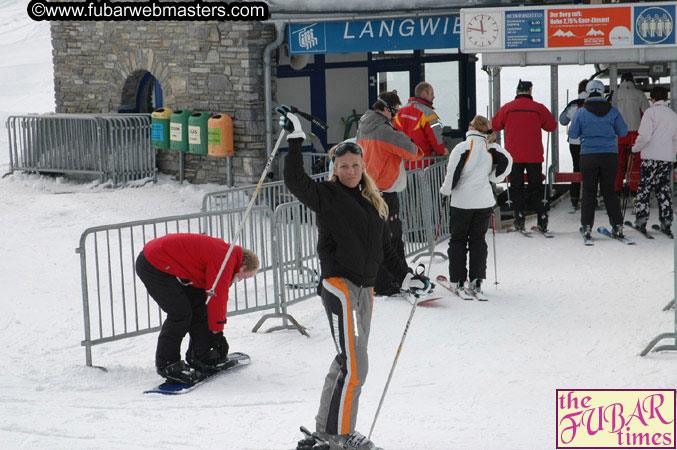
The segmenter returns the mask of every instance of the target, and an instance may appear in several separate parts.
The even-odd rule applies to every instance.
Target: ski
[[[471,295],[464,289],[457,290],[452,287],[448,280],[446,276],[442,275],[438,275],[436,279],[440,285],[451,292],[459,297],[464,300],[471,300],[475,299],[475,296]]]
[[[654,230],[660,231],[660,232],[664,234],[671,239],[674,239],[674,236],[672,232],[671,231],[667,232],[661,229],[659,225],[658,224],[654,224],[650,227]]]
[[[489,299],[483,292],[479,291],[475,291],[466,286],[464,288],[467,294],[472,295],[473,297],[479,301],[488,301]]]
[[[235,352],[228,355],[229,361],[220,369],[212,371],[207,373],[203,373],[200,378],[195,384],[191,384],[166,381],[152,389],[143,392],[146,394],[152,394],[175,395],[187,393],[195,389],[199,386],[209,381],[214,379],[218,376],[233,369],[244,365],[248,365],[251,361],[249,356],[243,353]]]
[[[650,234],[645,230],[643,231],[635,226],[631,221],[625,221],[623,225],[628,226],[634,229],[639,232],[648,239],[654,239],[654,236]]]
[[[597,229],[598,233],[599,233],[606,236],[610,238],[618,241],[626,245],[635,245],[635,242],[625,237],[621,238],[618,238],[614,237],[612,233],[605,227],[598,227]]]
[[[550,231],[546,230],[544,231],[540,229],[536,226],[532,226],[531,229],[531,230],[539,233],[545,237],[548,238],[553,238],[554,236]]]
[[[531,232],[526,230],[520,229],[509,228],[507,231],[509,233],[514,232],[518,232],[524,236],[529,238],[533,237]]]
[[[301,431],[306,437],[298,442],[297,445],[296,450],[330,450],[329,443],[315,432],[311,433],[306,427],[302,426],[300,428]]]

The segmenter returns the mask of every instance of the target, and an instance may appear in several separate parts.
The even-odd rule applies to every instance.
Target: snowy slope
[[[79,259],[74,250],[83,231],[90,226],[198,211],[203,194],[218,187],[182,185],[162,176],[157,184],[116,190],[35,175],[17,174],[0,179],[0,300],[0,446],[4,449],[291,449],[299,438],[298,425],[313,426],[322,383],[334,351],[321,303],[315,298],[289,310],[311,332],[308,339],[295,332],[250,333],[261,313],[234,317],[226,326],[231,349],[250,353],[253,364],[177,398],[144,396],[140,393],[160,381],[154,372],[153,357],[157,334],[94,347],[94,363],[108,368],[107,373],[84,365]],[[496,236],[498,284],[495,288],[492,236],[486,290],[491,299],[488,303],[463,302],[437,289],[444,299],[417,310],[372,439],[389,450],[435,450],[554,449],[555,388],[673,388],[677,362],[673,354],[655,354],[642,359],[637,355],[655,334],[674,330],[674,315],[660,310],[673,296],[673,246],[663,235],[650,242],[629,231],[639,245],[626,247],[601,236],[592,248],[584,247],[578,234],[578,216],[568,214],[565,206],[555,206],[551,216],[555,239],[501,233]],[[48,25],[29,22],[14,2],[1,2],[0,75],[12,83],[0,83],[0,110],[5,113],[53,110]],[[405,300],[376,298],[371,336],[370,372],[361,400],[358,429],[367,434],[411,307]],[[549,83],[549,70],[528,70],[538,90]],[[0,173],[7,169],[7,134],[0,131]],[[504,76],[504,93],[514,88],[518,75]],[[431,274],[446,273],[446,262],[435,260]],[[607,222],[602,211],[597,212],[597,224]],[[446,241],[437,250],[445,252]]]

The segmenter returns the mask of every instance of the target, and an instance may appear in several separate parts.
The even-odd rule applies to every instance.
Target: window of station
[[[409,97],[410,85],[410,71],[389,71],[387,72],[378,72],[377,77],[378,93],[395,90],[400,98],[404,105]]]
[[[434,106],[437,113],[443,126],[449,126],[453,129],[459,129],[460,117],[461,113],[459,67],[458,61],[447,61],[445,62],[424,63],[424,67],[425,81],[429,83],[433,86],[435,95]]]

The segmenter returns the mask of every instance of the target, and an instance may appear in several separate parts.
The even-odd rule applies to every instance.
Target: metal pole
[[[558,81],[558,65],[551,65],[551,111],[557,123],[558,119],[558,110],[559,112],[558,99],[559,90]],[[551,154],[551,169],[549,169],[549,173],[559,172],[559,127],[556,127],[552,133]]]
[[[496,213],[492,212],[492,236],[493,250],[493,254],[495,273],[495,280],[494,284],[497,286],[499,283],[497,277],[497,267],[496,246],[496,242],[495,238],[496,234],[495,225],[495,214]]]
[[[404,342],[415,312],[418,302],[418,298],[415,298],[410,314],[409,318],[407,322],[399,345],[385,386],[373,421],[369,432],[368,439],[370,439],[375,426],[376,421],[378,417],[380,410],[383,404],[386,393],[391,380]]]

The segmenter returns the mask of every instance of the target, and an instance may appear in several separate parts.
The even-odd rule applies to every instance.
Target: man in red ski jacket
[[[235,246],[216,285],[217,277],[230,245],[220,239],[200,234],[177,233],[150,240],[136,259],[136,272],[150,295],[167,315],[159,335],[156,353],[156,366],[158,374],[170,380],[192,384],[200,374],[194,369],[217,368],[227,361],[228,343],[223,333],[226,316],[229,286],[234,282],[255,276],[258,270],[259,262],[257,255],[248,250]],[[191,340],[186,357],[188,365],[180,358],[181,342],[188,332]],[[207,305],[207,291],[214,287],[214,294]]]
[[[543,201],[542,166],[544,159],[544,149],[542,144],[541,129],[550,132],[555,131],[557,123],[554,117],[544,105],[533,100],[532,95],[532,82],[520,80],[517,87],[515,99],[501,107],[492,121],[492,129],[496,131],[505,130],[505,147],[513,158],[513,167],[510,175],[511,193],[511,198],[514,203],[515,228],[523,231],[525,226],[524,211],[525,203],[524,172],[526,169],[528,185],[526,195],[531,201],[538,216],[538,227],[542,230],[547,230],[549,205]]]
[[[445,147],[442,135],[442,125],[433,107],[434,89],[429,83],[421,82],[415,88],[414,95],[403,108],[401,108],[393,120],[393,124],[397,130],[404,132],[418,147],[422,149],[424,158],[436,155],[448,155],[449,151]],[[426,161],[405,161],[405,167],[411,169],[425,167],[431,164],[430,160]]]

